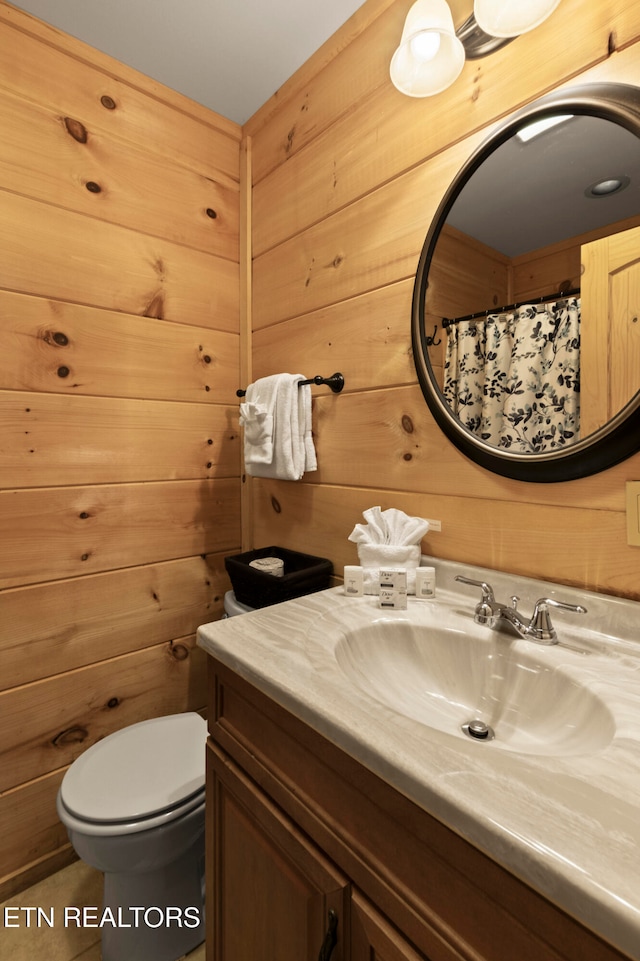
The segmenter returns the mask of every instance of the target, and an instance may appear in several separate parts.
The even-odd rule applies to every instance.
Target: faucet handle
[[[467,585],[479,587],[482,591],[483,594],[482,601],[489,601],[493,602],[495,599],[493,589],[488,583],[482,581],[476,580],[460,575],[456,575],[455,580]]]
[[[472,579],[461,575],[456,575],[455,580],[464,584],[481,588],[482,593],[482,597],[475,609],[475,618],[476,622],[482,624],[490,622],[494,619],[495,615],[493,608],[495,601],[494,592],[492,586],[485,582]]]
[[[587,609],[580,605],[570,604],[553,598],[543,597],[536,601],[528,630],[528,634],[532,636],[537,640],[552,643],[556,642],[556,631],[552,624],[548,608],[550,607],[575,613],[587,613]]]

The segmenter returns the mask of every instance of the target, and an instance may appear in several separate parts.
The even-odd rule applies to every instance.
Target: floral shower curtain
[[[462,423],[488,444],[515,452],[541,453],[559,449],[579,439],[579,403],[580,395],[579,348],[580,299],[571,298],[538,305],[522,305],[510,312],[490,315],[476,320],[458,321],[447,328],[447,349],[445,365],[444,395]]]

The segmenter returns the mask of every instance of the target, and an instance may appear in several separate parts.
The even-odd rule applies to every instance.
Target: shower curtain
[[[580,300],[574,297],[544,304],[523,304],[508,312],[454,323],[448,328],[443,392],[453,411],[467,428],[490,445],[515,452],[541,453],[559,449],[579,439],[579,394]]]

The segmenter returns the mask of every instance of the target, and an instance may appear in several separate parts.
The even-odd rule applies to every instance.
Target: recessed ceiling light
[[[628,187],[630,183],[630,178],[625,175],[615,177],[607,178],[592,183],[585,191],[585,196],[592,199],[598,199],[616,194]]]
[[[573,119],[573,115],[555,115],[531,122],[522,128],[517,132],[516,136],[521,142],[525,143],[541,134],[547,130],[559,124],[567,121]]]

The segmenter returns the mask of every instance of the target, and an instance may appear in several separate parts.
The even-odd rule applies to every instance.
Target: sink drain
[[[476,719],[465,723],[461,726],[464,733],[471,738],[478,740],[492,740],[495,736],[493,729],[484,722],[478,719]]]

